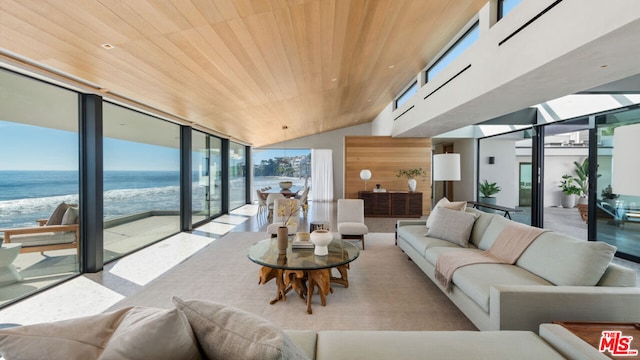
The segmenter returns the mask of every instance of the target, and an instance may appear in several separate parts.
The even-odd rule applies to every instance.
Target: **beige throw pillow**
[[[0,330],[0,354],[7,359],[63,359],[67,360],[112,359],[201,359],[195,338],[185,315],[176,309],[160,309],[137,307],[127,307],[117,311],[69,320],[4,329]]]
[[[63,202],[59,204],[53,212],[45,225],[47,226],[52,225],[61,225],[63,217],[65,213],[69,207],[69,205]]]
[[[258,316],[230,306],[201,300],[183,300],[174,296],[173,301],[179,310],[185,313],[201,347],[204,356],[210,359],[254,359],[258,360],[281,359],[309,359],[306,354],[291,338],[269,321]]]
[[[136,360],[159,359],[175,359],[196,360],[201,359],[196,340],[190,325],[185,315],[177,309],[163,309],[139,307],[135,307],[126,314],[108,342],[99,359],[104,360],[118,360],[123,359]]]
[[[428,228],[426,236],[432,237],[448,241],[463,247],[468,247],[471,232],[477,216],[478,215],[470,213],[448,209],[444,207],[436,207],[430,216],[432,219],[432,226]]]
[[[444,197],[438,201],[433,209],[431,214],[427,217],[426,227],[429,228],[432,226],[432,218],[433,212],[437,207],[442,207],[453,210],[465,212],[466,208],[466,204],[467,205],[466,201],[454,202],[449,201],[446,197]]]
[[[78,213],[78,209],[75,207],[69,207],[64,214],[61,221],[61,225],[72,225],[77,223]]]
[[[114,332],[131,307],[113,312],[49,323],[23,326],[0,330],[0,354],[7,359],[61,359],[74,360],[97,359]]]

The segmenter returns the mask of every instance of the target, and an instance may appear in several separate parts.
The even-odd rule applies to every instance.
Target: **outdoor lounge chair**
[[[33,227],[0,229],[4,234],[4,243],[18,243],[22,244],[20,253],[39,252],[43,253],[44,251],[74,248],[78,248],[79,233],[78,214],[77,205],[63,203],[58,206],[49,219],[41,220],[37,220],[39,227]]]

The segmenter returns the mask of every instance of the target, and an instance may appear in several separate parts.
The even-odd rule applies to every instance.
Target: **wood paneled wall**
[[[379,184],[388,191],[408,191],[408,186],[406,178],[397,178],[397,172],[401,169],[423,168],[427,173],[426,179],[418,178],[416,190],[423,193],[423,214],[429,214],[431,207],[431,138],[396,138],[385,136],[346,136],[345,141],[345,198],[358,198],[358,191],[364,190],[365,185],[359,174],[362,169],[369,169],[372,173],[372,177],[367,183],[367,190],[373,189],[375,184]]]

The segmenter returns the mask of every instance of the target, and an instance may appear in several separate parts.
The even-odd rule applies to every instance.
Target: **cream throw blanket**
[[[490,248],[486,251],[480,251],[472,249],[466,249],[458,251],[453,251],[444,253],[439,256],[436,262],[435,277],[447,291],[451,291],[451,280],[455,271],[460,267],[467,265],[483,263],[495,263],[514,264],[531,243],[540,235],[548,230],[538,228],[518,223],[510,223],[502,230]]]

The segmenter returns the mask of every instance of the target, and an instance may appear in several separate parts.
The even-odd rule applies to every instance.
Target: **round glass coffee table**
[[[307,300],[307,313],[312,314],[311,299],[315,287],[318,287],[322,305],[326,306],[326,295],[333,291],[330,283],[338,283],[348,288],[348,273],[349,263],[355,260],[359,255],[359,249],[354,245],[340,239],[334,239],[328,246],[328,256],[315,256],[313,248],[307,249],[291,249],[291,236],[286,255],[278,255],[277,238],[272,238],[260,241],[249,248],[248,258],[261,266],[259,283],[264,284],[272,279],[276,279],[277,289],[276,297],[269,304],[273,304],[280,300],[286,301],[286,294],[293,289],[302,298]],[[331,277],[331,268],[335,268],[340,272],[341,278]]]

